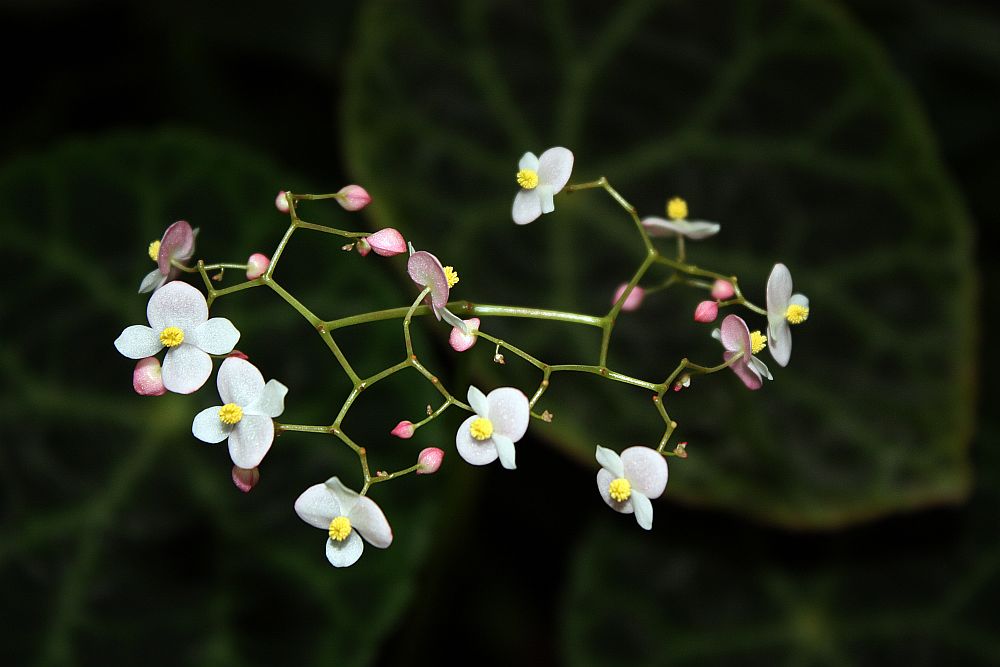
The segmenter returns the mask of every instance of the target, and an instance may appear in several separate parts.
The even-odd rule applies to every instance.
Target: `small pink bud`
[[[285,214],[289,213],[289,206],[288,202],[286,198],[286,192],[282,190],[277,195],[275,199],[275,205],[278,211]]]
[[[270,258],[261,253],[255,253],[248,258],[246,276],[248,280],[253,280],[262,276],[267,270],[270,264]]]
[[[227,358],[230,357],[238,358],[244,360],[249,360],[249,356],[237,349],[235,349],[227,355]]]
[[[162,378],[162,371],[160,363],[158,359],[154,357],[147,357],[138,361],[135,367],[133,375],[133,388],[137,394],[145,396],[158,396],[163,395],[166,391]]]
[[[256,467],[249,469],[245,469],[234,465],[232,469],[232,481],[237,488],[245,493],[250,492],[259,481],[260,477],[259,469]]]
[[[414,425],[409,421],[404,420],[399,422],[395,428],[391,432],[392,435],[402,439],[408,439],[412,437],[414,433]]]
[[[357,211],[362,209],[370,203],[371,197],[363,187],[354,184],[343,187],[338,193],[341,196],[337,198],[338,203],[346,210],[351,211]]]
[[[622,306],[622,311],[633,311],[639,308],[645,296],[645,290],[639,286],[635,286],[625,300]],[[612,305],[616,303],[621,297],[627,287],[627,283],[622,283],[615,291],[612,301]]]
[[[734,287],[729,281],[718,279],[714,283],[711,292],[712,297],[717,300],[725,300],[731,298],[735,293]]]
[[[440,467],[445,453],[442,449],[434,447],[429,447],[424,449],[419,453],[417,461],[419,467],[416,472],[418,474],[431,474],[436,472]]]
[[[718,315],[718,302],[706,300],[699,303],[696,308],[694,315],[695,322],[710,323],[715,321]]]
[[[392,256],[407,252],[407,247],[406,242],[402,235],[395,229],[391,228],[384,228],[363,239],[379,256]]]
[[[355,245],[358,252],[363,258],[368,255],[372,248],[368,242],[366,238],[360,238]],[[350,245],[346,245],[341,249],[349,250],[351,249]]]
[[[480,318],[471,318],[463,321],[468,327],[470,331],[469,335],[463,334],[459,327],[453,327],[449,339],[449,343],[454,350],[458,352],[463,352],[469,349],[475,344],[478,339],[477,333],[480,325]]]

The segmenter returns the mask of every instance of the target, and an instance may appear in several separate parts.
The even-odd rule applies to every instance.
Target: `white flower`
[[[356,563],[363,551],[362,538],[377,548],[386,548],[391,544],[393,537],[391,527],[378,505],[368,497],[360,495],[344,486],[337,477],[332,477],[323,484],[314,485],[301,494],[295,503],[295,511],[303,521],[313,526],[327,530],[329,537],[326,543],[326,557],[334,567],[346,567]]]
[[[657,217],[648,217],[642,220],[643,225],[650,236],[657,236],[666,237],[679,235],[695,240],[707,238],[717,233],[720,229],[719,223],[697,220],[687,221],[688,210],[687,203],[679,197],[675,197],[667,203],[667,213],[669,220]]]
[[[134,360],[155,355],[164,347],[168,347],[162,367],[163,384],[169,391],[185,394],[192,393],[201,387],[212,373],[211,354],[221,355],[231,353],[241,334],[227,318],[208,318],[208,308],[204,296],[195,288],[185,282],[173,281],[155,291],[148,302],[147,317],[150,326],[134,325],[126,328],[114,343],[121,354]]]
[[[516,468],[514,443],[520,440],[526,431],[530,416],[529,400],[520,390],[510,387],[498,388],[485,395],[474,386],[470,386],[468,394],[469,403],[476,413],[463,422],[456,433],[456,446],[461,457],[472,465],[486,465],[499,458],[504,468],[512,469]]]
[[[512,209],[513,222],[521,225],[530,223],[542,214],[554,211],[554,195],[559,193],[565,186],[571,175],[574,159],[573,153],[564,147],[554,147],[547,150],[539,157],[530,152],[525,153],[519,161],[516,179],[521,189],[515,197]]]
[[[668,469],[666,461],[662,454],[648,447],[636,446],[625,449],[620,456],[612,450],[597,445],[595,458],[602,467],[597,474],[597,483],[600,494],[609,507],[621,513],[635,513],[636,520],[641,527],[649,531],[652,527],[653,511],[651,500],[659,497],[664,491],[668,478]]]
[[[192,435],[205,442],[216,443],[228,438],[229,453],[234,464],[240,468],[249,469],[257,467],[270,448],[274,437],[273,419],[283,412],[285,396],[288,390],[282,383],[272,379],[265,384],[261,372],[248,361],[233,356],[223,361],[218,373],[217,382],[219,393],[224,405],[207,408],[196,415],[192,425]]]
[[[792,279],[789,271],[784,264],[779,263],[774,266],[767,282],[766,293],[768,324],[768,334],[770,353],[777,363],[783,367],[787,365],[791,352],[792,344],[789,324],[800,324],[809,317],[809,300],[804,294],[792,294]]]

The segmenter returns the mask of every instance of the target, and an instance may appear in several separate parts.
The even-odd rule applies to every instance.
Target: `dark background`
[[[980,235],[995,217],[1000,18],[988,2],[923,2],[499,3],[449,2],[422,9],[392,2],[134,6],[124,2],[39,1],[4,4],[0,18],[6,101],[0,108],[0,222],[3,226],[0,485],[3,664],[415,664],[452,656],[485,664],[987,665],[1000,663],[999,471],[988,331],[996,317],[984,307],[997,278]],[[666,197],[683,194],[696,216],[722,221],[723,234],[690,250],[693,261],[741,274],[749,296],[760,303],[769,265],[784,260],[814,307],[809,324],[796,330],[793,360],[764,391],[751,395],[728,373],[700,381],[669,404],[692,456],[671,463],[671,480],[649,535],[604,506],[594,489],[593,447],[656,442],[657,417],[640,393],[585,378],[559,378],[543,405],[557,415],[550,427],[535,423],[519,447],[518,472],[467,467],[451,448],[456,412],[406,443],[385,435],[398,419],[418,416],[434,393],[414,377],[397,376],[360,403],[347,425],[382,468],[403,467],[429,443],[447,449],[446,466],[434,477],[407,478],[372,491],[396,531],[389,551],[371,549],[349,570],[333,570],[322,557],[323,534],[301,523],[290,507],[301,490],[336,473],[356,487],[359,473],[344,447],[304,433],[283,435],[265,462],[260,486],[246,497],[231,486],[225,448],[204,446],[188,434],[191,416],[215,399],[212,383],[194,396],[140,399],[129,388],[131,366],[110,345],[123,327],[142,321],[146,300],[134,290],[150,267],[145,246],[179,217],[201,228],[197,257],[228,262],[273,249],[286,225],[271,203],[278,188],[324,193],[360,181],[375,197],[367,211],[349,216],[332,204],[303,207],[303,218],[359,230],[392,225],[462,273],[455,297],[600,312],[637,261],[638,244],[624,217],[595,192],[557,200],[558,212],[522,229],[509,223],[515,159],[551,145],[567,145],[577,153],[574,181],[604,175],[645,214],[659,214]],[[233,319],[254,362],[290,387],[285,418],[298,423],[329,423],[348,387],[314,333],[269,291],[254,290],[220,300],[212,312]],[[282,282],[326,318],[408,303],[414,292],[401,261],[341,254],[335,240],[298,233],[283,262]],[[719,349],[690,318],[698,293],[660,294],[619,326],[611,364],[636,374],[657,376],[683,356],[711,361]],[[421,321],[417,344],[449,387],[532,386],[538,379],[515,363],[497,369],[484,343],[459,358],[442,345],[442,330]],[[589,333],[508,320],[488,328],[550,361],[589,360],[596,344]],[[338,337],[358,367],[373,371],[396,360],[401,334],[392,322]]]

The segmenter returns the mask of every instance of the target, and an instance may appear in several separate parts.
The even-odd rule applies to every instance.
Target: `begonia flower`
[[[451,282],[439,260],[431,253],[424,251],[416,251],[411,254],[408,260],[407,269],[409,275],[416,284],[425,288],[430,288],[429,297],[432,310],[436,318],[440,320],[450,295]]]
[[[646,530],[651,530],[653,518],[653,509],[650,501],[662,495],[668,480],[668,468],[665,458],[656,450],[641,446],[635,446],[625,449],[620,455],[610,449],[596,446],[596,460],[602,466],[597,475],[597,484],[600,495],[609,507],[620,513],[634,513],[637,523]]]
[[[530,152],[525,153],[519,161],[516,180],[521,189],[515,197],[512,209],[513,222],[521,225],[530,223],[543,214],[554,211],[554,196],[563,189],[571,176],[574,160],[573,152],[563,147],[554,147],[547,150],[539,157]]]
[[[792,343],[789,324],[799,324],[805,322],[809,315],[809,299],[803,294],[792,294],[792,279],[789,271],[784,264],[778,263],[773,268],[767,282],[766,291],[769,348],[771,355],[780,366],[786,366],[790,358]]]
[[[754,355],[761,351],[766,345],[768,339],[757,330],[751,333],[745,321],[735,314],[731,314],[724,318],[720,329],[713,330],[712,335],[722,343],[725,349],[723,354],[724,360],[728,363],[736,354],[741,354],[740,358],[732,362],[730,367],[747,387],[752,390],[759,390],[763,385],[763,378],[773,379],[766,365]]]
[[[326,557],[334,567],[346,567],[355,563],[362,555],[364,546],[362,538],[374,547],[385,549],[391,544],[393,537],[391,528],[382,511],[374,501],[347,488],[335,476],[323,483],[314,485],[301,494],[295,503],[295,511],[301,519],[310,525],[327,530]]]
[[[149,248],[150,259],[157,263],[157,268],[145,276],[139,288],[139,293],[145,293],[154,291],[162,286],[169,280],[176,276],[178,269],[172,265],[172,261],[186,262],[193,256],[195,248],[195,241],[198,230],[193,230],[188,222],[182,220],[174,223],[167,228],[160,240],[150,243]]]
[[[668,202],[667,209],[668,220],[653,216],[645,218],[641,222],[650,236],[668,237],[680,235],[693,240],[698,240],[707,238],[717,233],[720,229],[719,223],[697,220],[687,221],[688,209],[687,204],[683,199],[675,197]]]
[[[498,388],[485,395],[476,387],[470,386],[468,393],[468,400],[475,413],[462,423],[456,434],[456,446],[461,457],[472,465],[486,465],[499,458],[502,466],[507,469],[515,469],[515,444],[525,435],[530,416],[529,402],[523,391],[510,387]]]

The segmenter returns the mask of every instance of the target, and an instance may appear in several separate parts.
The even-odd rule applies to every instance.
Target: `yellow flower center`
[[[472,422],[469,428],[471,437],[481,441],[489,438],[492,436],[494,429],[492,422],[487,418],[479,417]]]
[[[148,249],[148,254],[151,260],[155,262],[158,261],[158,256],[161,244],[161,240],[154,240],[149,244]]]
[[[348,537],[352,529],[351,523],[347,517],[343,516],[339,516],[334,518],[329,525],[329,535],[330,539],[339,542],[341,542]]]
[[[530,190],[536,188],[539,182],[538,175],[536,171],[528,169],[522,169],[517,172],[516,179],[519,186],[525,189]]]
[[[688,207],[686,202],[683,198],[675,197],[668,201],[667,208],[667,216],[673,220],[683,220],[687,218],[688,214]]]
[[[792,324],[800,324],[806,321],[809,315],[809,309],[808,307],[796,304],[792,304],[787,307],[785,318]]]
[[[243,417],[243,411],[240,406],[233,403],[229,403],[219,408],[219,418],[222,423],[230,425],[238,424]]]
[[[458,272],[454,270],[453,266],[444,266],[443,269],[449,288],[454,287],[460,280]]]
[[[766,347],[767,337],[762,335],[760,331],[754,331],[750,333],[751,353],[755,355],[762,351]]]
[[[612,499],[618,502],[623,502],[629,499],[631,495],[631,484],[626,478],[618,478],[611,481],[609,485],[609,494]]]
[[[175,326],[171,326],[162,330],[160,337],[160,341],[163,346],[170,348],[180,345],[184,340],[184,334],[183,330]]]

